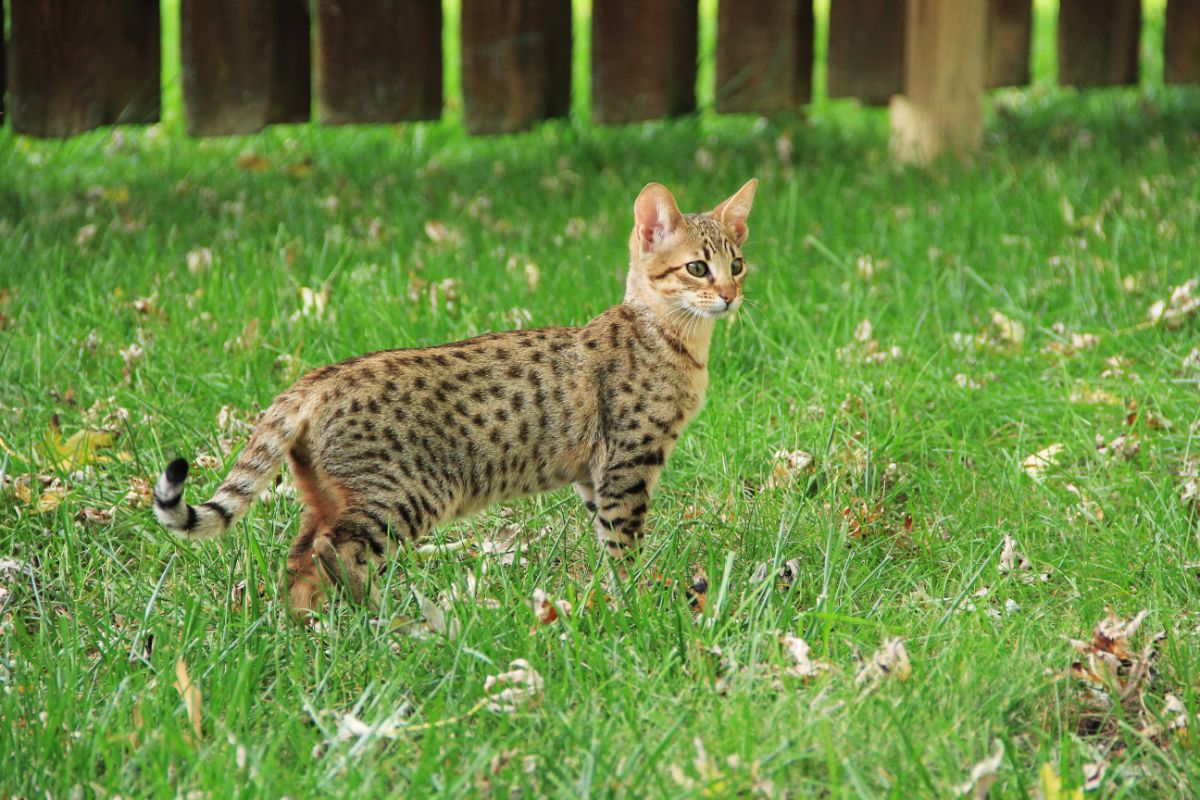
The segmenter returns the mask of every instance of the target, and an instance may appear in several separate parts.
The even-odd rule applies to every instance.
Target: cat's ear
[[[724,224],[733,234],[738,245],[743,244],[748,236],[748,229],[746,221],[751,209],[757,186],[757,179],[752,178],[732,196],[712,210],[709,215]]]
[[[635,203],[635,232],[642,252],[648,252],[657,248],[671,236],[682,221],[682,215],[670,191],[663,184],[651,183],[646,185],[640,193]]]

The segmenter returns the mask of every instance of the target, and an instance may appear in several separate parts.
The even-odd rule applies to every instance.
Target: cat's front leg
[[[594,528],[598,537],[610,555],[619,561],[633,561],[645,534],[644,523],[652,490],[664,462],[662,449],[652,448],[636,452],[612,451],[593,481],[596,488],[594,500]]]

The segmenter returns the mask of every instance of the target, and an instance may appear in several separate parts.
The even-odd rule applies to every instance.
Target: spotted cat
[[[390,552],[424,538],[434,526],[500,501],[573,483],[593,519],[596,535],[618,562],[632,557],[645,534],[644,522],[657,478],[685,426],[701,409],[708,382],[707,362],[714,322],[738,309],[747,271],[742,252],[757,182],[753,179],[707,214],[682,214],[670,192],[661,184],[649,183],[636,199],[625,299],[580,328],[552,328],[494,333],[447,345],[375,352],[311,371],[276,398],[213,498],[195,507],[182,500],[188,462],[178,458],[165,469],[154,490],[154,512],[163,525],[189,539],[211,538],[228,531],[272,480],[286,457],[305,504],[300,527],[287,561],[288,603],[299,616],[317,609],[336,585],[359,601],[377,601],[372,579]]]

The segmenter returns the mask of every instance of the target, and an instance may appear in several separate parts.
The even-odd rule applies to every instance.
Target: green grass
[[[1065,638],[1086,639],[1108,605],[1122,616],[1149,609],[1145,631],[1168,631],[1146,703],[1155,712],[1170,689],[1194,711],[1200,706],[1200,547],[1178,473],[1198,451],[1198,378],[1182,361],[1198,340],[1195,320],[1177,330],[1143,326],[1148,306],[1197,273],[1200,96],[1159,86],[1081,94],[1051,89],[1042,70],[1036,88],[997,95],[979,157],[922,171],[896,168],[888,160],[886,116],[844,102],[816,104],[803,121],[701,116],[610,130],[556,121],[524,136],[468,140],[454,124],[338,129],[296,126],[231,140],[184,140],[177,124],[38,143],[0,131],[0,398],[6,474],[60,476],[70,492],[43,514],[8,488],[0,501],[0,555],[28,568],[1,572],[0,793],[27,796],[266,796],[495,795],[725,797],[773,782],[775,795],[944,797],[1001,741],[1007,749],[993,797],[1028,797],[1046,763],[1077,787],[1084,763],[1109,758],[1100,797],[1188,796],[1200,791],[1196,736],[1146,740],[1129,719],[1116,737],[1081,728],[1076,684],[1053,676],[1077,657]],[[260,410],[302,369],[378,348],[428,345],[507,327],[512,309],[527,309],[534,324],[581,324],[621,297],[632,198],[649,179],[668,183],[686,209],[708,208],[754,174],[763,181],[752,217],[747,312],[715,335],[708,404],[672,457],[651,511],[653,570],[678,580],[703,571],[712,587],[702,616],[669,590],[632,592],[618,608],[599,601],[567,622],[537,627],[527,603],[536,587],[577,603],[593,589],[600,559],[582,508],[568,491],[514,504],[514,521],[491,512],[446,531],[447,539],[515,524],[548,531],[523,568],[490,566],[480,588],[500,605],[451,604],[462,635],[419,639],[391,633],[363,610],[338,604],[318,631],[287,624],[276,585],[299,509],[292,500],[259,507],[220,544],[181,546],[123,500],[133,477],[152,478],[172,455],[222,454],[219,409]],[[93,425],[85,410],[109,396],[130,415],[111,451],[129,455],[76,475],[31,461],[56,414],[66,435]],[[421,615],[411,591],[446,595],[489,558],[462,554],[431,559],[402,555],[391,570],[383,621]],[[546,680],[542,702],[511,716],[480,709],[485,679],[524,657]],[[913,674],[864,694],[855,684],[853,654],[904,636]],[[1093,439],[1130,431],[1124,406],[1071,402],[1077,380],[1137,404],[1141,453],[1127,464],[1097,454]],[[791,663],[778,637],[793,631],[842,671],[808,682],[768,674]],[[1026,327],[1021,348],[956,351],[953,334],[985,330],[994,308]],[[377,723],[407,706],[411,728],[393,739],[328,742],[338,713]],[[797,448],[816,455],[816,479],[762,492],[776,450]],[[877,365],[837,357],[863,318],[903,356]],[[181,658],[203,696],[203,735],[194,742],[174,678]],[[997,571],[1005,534],[1050,580],[1031,584]],[[1101,340],[1074,357],[1047,352],[1057,321]],[[796,558],[803,568],[792,586],[753,584],[756,565]],[[841,511],[863,501],[883,506],[887,520],[855,538]],[[1060,465],[1039,485],[1020,470],[1024,457],[1061,442]],[[330,288],[326,317],[303,316],[298,288]],[[1103,509],[1099,526],[1077,517],[1070,482]],[[459,279],[453,305],[409,287]],[[718,694],[715,646],[742,667]],[[437,219],[462,235],[459,245],[432,242],[424,228]],[[223,471],[197,469],[191,498],[214,488]],[[116,507],[111,524],[79,522],[82,507]],[[120,350],[137,341],[146,353],[125,378]],[[192,275],[186,254],[207,246],[212,268]],[[1101,376],[1111,357],[1125,358],[1124,376]],[[236,166],[247,152],[263,157],[263,172]],[[860,258],[881,266],[870,281],[857,274]],[[522,278],[526,262],[541,269],[536,290]],[[135,311],[136,298],[151,298],[161,314]],[[234,342],[257,319],[250,347]],[[957,374],[985,383],[960,389]]]

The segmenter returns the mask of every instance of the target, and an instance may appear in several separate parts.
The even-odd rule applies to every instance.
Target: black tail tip
[[[170,463],[166,469],[166,476],[169,482],[176,484],[183,483],[188,474],[189,468],[188,461],[183,458],[177,458]]]

